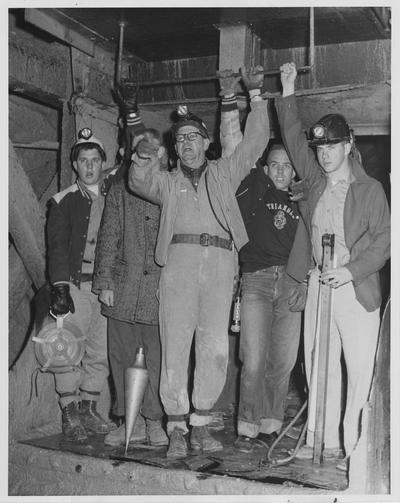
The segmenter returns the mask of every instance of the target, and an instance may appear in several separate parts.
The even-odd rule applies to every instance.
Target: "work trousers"
[[[107,355],[107,319],[101,314],[98,296],[91,292],[91,282],[83,282],[79,289],[74,285],[70,283],[70,293],[74,303],[75,311],[66,317],[66,321],[76,325],[86,338],[84,342],[85,350],[80,366],[66,373],[55,373],[56,392],[61,396],[59,401],[62,408],[72,401],[77,401],[81,399],[97,401],[109,374],[109,369]]]
[[[145,360],[149,375],[149,381],[144,394],[143,403],[141,409],[141,414],[147,418],[158,420],[162,418],[163,412],[159,395],[159,389],[161,354],[160,348],[159,329],[158,325],[149,325],[138,323],[130,323],[112,318],[108,318],[108,336],[109,358],[110,364],[115,390],[115,401],[113,407],[113,413],[118,416],[125,416],[125,406],[124,373],[125,369],[133,365],[136,356],[136,352],[139,347],[144,348]]]
[[[188,366],[192,340],[195,332],[195,365],[192,398],[192,405],[204,414],[194,412],[190,418],[190,423],[195,426],[208,424],[212,419],[210,411],[220,395],[225,382],[228,357],[228,328],[233,289],[234,267],[234,255],[233,251],[215,247],[179,243],[170,245],[167,264],[162,271],[160,281],[160,331],[162,351],[162,360],[160,390],[161,399],[167,416],[178,416],[168,419],[168,432],[177,426],[187,431],[184,416],[189,413],[190,407],[188,391]]]
[[[301,312],[290,312],[288,300],[297,283],[285,273],[285,266],[273,266],[262,270],[242,274],[241,328],[239,357],[243,363],[241,375],[238,421],[238,434],[256,438],[259,432],[268,433],[279,431],[283,423],[286,398],[288,390],[290,375],[296,361],[299,343],[301,316]]]
[[[341,361],[341,354],[343,350],[347,378],[347,388],[345,412],[343,422],[343,438],[346,455],[350,455],[358,441],[361,410],[367,401],[372,379],[380,323],[379,309],[369,313],[356,299],[353,283],[351,282],[333,290],[331,326],[329,344],[329,356],[327,380],[324,444],[326,448],[335,448],[340,446],[339,428],[341,417],[342,374]],[[316,380],[319,324],[320,314],[318,310],[319,273],[317,269],[311,271],[305,315],[304,348],[306,373],[309,386],[309,395],[307,445],[313,446],[314,442],[316,397]]]

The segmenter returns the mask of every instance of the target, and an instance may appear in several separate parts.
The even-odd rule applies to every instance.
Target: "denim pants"
[[[145,391],[141,412],[143,416],[154,420],[158,420],[162,418],[163,412],[159,395],[159,388],[161,357],[159,330],[158,325],[149,325],[138,323],[131,323],[118,320],[113,318],[109,318],[108,323],[109,356],[110,364],[115,390],[116,399],[113,408],[114,414],[118,416],[125,416],[125,403],[124,372],[126,368],[133,365],[138,347],[143,347],[145,355],[146,364],[149,374],[149,381]]]
[[[70,284],[70,292],[75,308],[75,312],[68,315],[67,320],[78,327],[85,337],[85,350],[80,367],[65,373],[55,373],[56,390],[60,397],[60,406],[65,407],[68,403],[82,399],[97,401],[105,385],[109,372],[107,353],[107,318],[101,315],[99,297],[91,292],[91,282],[83,282],[79,290],[75,285]]]
[[[299,343],[301,316],[301,312],[293,312],[289,310],[288,300],[297,283],[286,274],[284,266],[274,266],[254,272],[242,274],[241,332],[240,339],[240,358],[243,363],[241,377],[238,422],[238,434],[256,438],[259,432],[270,433],[280,430],[283,422],[285,405],[290,375],[296,361]]]

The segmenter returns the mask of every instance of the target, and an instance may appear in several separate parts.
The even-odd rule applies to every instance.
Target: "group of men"
[[[222,99],[220,133],[222,156],[219,160],[206,159],[210,138],[206,123],[183,107],[171,131],[178,166],[171,170],[159,131],[143,127],[135,95],[119,94],[124,127],[123,163],[106,178],[103,169],[106,155],[101,142],[85,129],[72,149],[73,166],[78,176],[76,183],[51,199],[48,226],[48,254],[52,312],[61,316],[69,312],[86,337],[86,350],[80,367],[56,376],[56,389],[60,397],[63,432],[69,439],[83,441],[92,433],[105,434],[105,444],[117,446],[125,443],[125,424],[118,427],[98,414],[96,405],[107,378],[109,361],[115,389],[114,416],[125,416],[123,372],[132,364],[137,347],[144,346],[150,379],[131,441],[147,441],[156,446],[167,445],[167,458],[186,457],[189,447],[209,453],[224,448],[210,431],[214,406],[224,387],[228,362],[228,333],[234,281],[240,263],[242,298],[240,344],[241,371],[235,449],[249,453],[259,439],[270,444],[282,428],[290,375],[296,361],[300,337],[301,313],[305,307],[304,326],[305,366],[310,399],[307,441],[297,455],[313,457],[315,390],[312,368],[318,323],[318,289],[321,282],[334,289],[329,358],[324,456],[338,458],[338,468],[345,470],[358,439],[360,412],[368,398],[379,326],[380,289],[378,273],[390,254],[390,215],[381,184],[366,174],[356,154],[353,134],[344,117],[336,113],[323,117],[311,128],[309,142],[302,131],[294,94],[296,66],[288,62],[281,67],[282,97],[275,101],[283,143],[271,142],[267,103],[261,95],[264,73],[261,67],[240,70],[241,80],[250,97],[250,109],[242,135],[235,93],[239,78],[229,71],[219,73]],[[327,233],[335,235],[335,266],[321,273],[322,254],[321,237]],[[344,443],[339,436],[341,401],[341,376],[340,357],[343,349],[347,374],[347,399],[343,423]],[[188,370],[193,339],[195,358],[192,390],[188,390]],[[296,178],[302,179],[303,192],[296,196],[291,189]]]

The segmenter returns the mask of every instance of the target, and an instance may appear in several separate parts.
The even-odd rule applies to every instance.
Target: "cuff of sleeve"
[[[224,112],[232,111],[237,109],[237,101],[236,96],[235,94],[231,94],[231,95],[223,97],[221,103],[221,111]]]
[[[262,99],[261,96],[261,90],[258,88],[256,89],[249,90],[249,95],[251,100],[254,101],[258,101]]]

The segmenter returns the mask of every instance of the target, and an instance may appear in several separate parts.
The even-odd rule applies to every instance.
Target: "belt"
[[[91,282],[92,280],[93,274],[89,273],[82,273],[80,279],[81,283],[86,282]]]
[[[205,247],[212,246],[232,250],[233,248],[233,244],[232,240],[222,238],[218,236],[214,236],[207,233],[203,233],[201,234],[174,234],[171,242],[175,243],[198,244]]]

